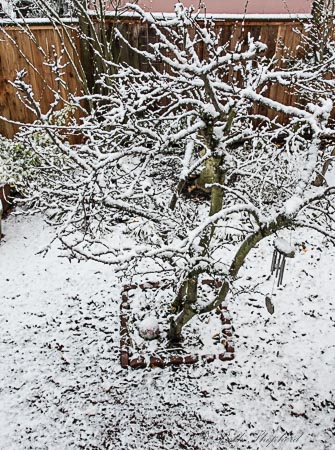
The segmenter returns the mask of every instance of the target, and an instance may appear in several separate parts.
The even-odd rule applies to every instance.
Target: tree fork
[[[229,277],[233,282],[236,278],[240,269],[243,265],[249,253],[262,239],[271,235],[277,231],[290,225],[291,221],[290,219],[283,215],[279,215],[274,222],[270,223],[267,227],[260,228],[257,232],[248,237],[239,248],[233,260],[228,272]],[[195,302],[191,303],[185,302],[183,310],[175,320],[171,320],[171,324],[169,336],[169,340],[177,341],[181,339],[181,333],[182,329],[194,316],[204,314],[210,312],[218,307],[224,301],[228,294],[230,289],[230,282],[226,281],[225,280],[216,298],[208,305],[199,311],[194,308]]]
[[[176,308],[176,313],[180,312],[179,316],[175,319],[171,318],[169,336],[170,341],[175,342],[181,340],[181,333],[183,326],[191,320],[197,313],[196,309],[193,308],[197,300],[197,295],[198,279],[201,271],[193,271],[183,283],[172,306]],[[213,186],[211,192],[211,202],[209,215],[211,216],[222,210],[223,200],[223,191],[219,184],[223,183],[223,175],[221,167],[222,159],[221,157],[212,157],[213,165],[213,174],[212,178]],[[215,225],[212,224],[201,240],[200,245],[203,249],[203,253],[205,254],[214,235]]]
[[[183,298],[182,310],[176,319],[171,318],[170,323],[170,329],[168,335],[170,342],[179,342],[181,339],[181,335],[182,329],[186,323],[188,323],[197,313],[194,307],[197,300],[198,282],[199,272],[191,272],[188,278],[184,282],[182,286],[185,286],[182,291],[186,293]]]

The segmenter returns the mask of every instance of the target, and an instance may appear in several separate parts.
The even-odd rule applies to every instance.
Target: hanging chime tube
[[[283,255],[280,271],[279,278],[278,277],[278,282],[277,286],[278,286],[282,285],[283,281],[284,269],[285,269],[286,257]]]
[[[271,267],[271,275],[272,275],[276,268],[276,264],[277,256],[278,253],[276,249],[275,249],[273,253],[273,255]]]

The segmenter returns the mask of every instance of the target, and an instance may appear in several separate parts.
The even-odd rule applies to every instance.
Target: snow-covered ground
[[[44,257],[35,253],[49,241],[52,231],[39,217],[21,218],[12,216],[4,222],[5,239],[0,242],[0,319],[1,329],[0,354],[0,450],[44,449],[56,450],[77,449],[207,449],[302,449],[335,449],[335,251],[319,238],[308,241],[294,259],[288,261],[283,288],[274,290],[273,301],[276,311],[271,317],[265,307],[265,295],[271,292],[274,279],[268,279],[271,261],[271,247],[266,242],[251,255],[241,275],[245,279],[229,302],[236,332],[236,359],[231,363],[216,362],[208,365],[164,369],[124,370],[119,367],[118,342],[118,317],[120,288],[111,268],[91,262],[77,264],[58,257],[58,249],[54,248]]]

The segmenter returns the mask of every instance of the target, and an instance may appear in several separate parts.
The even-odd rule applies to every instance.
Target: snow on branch
[[[64,123],[55,128],[49,116],[39,112],[39,122],[34,124],[33,132],[22,131],[17,137],[18,141],[33,149],[41,164],[34,169],[39,181],[39,195],[27,197],[37,208],[44,209],[49,219],[59,228],[58,237],[71,257],[97,260],[133,275],[146,269],[159,269],[161,274],[172,274],[178,286],[199,273],[235,277],[249,252],[261,240],[286,228],[294,229],[302,226],[317,229],[330,239],[334,239],[333,229],[335,178],[326,174],[332,171],[334,144],[324,139],[334,134],[333,85],[328,82],[334,73],[334,42],[330,41],[323,62],[306,58],[286,63],[266,56],[266,45],[249,36],[242,42],[222,44],[220,35],[210,20],[198,20],[196,14],[181,5],[177,6],[175,16],[161,19],[144,12],[136,5],[128,6],[149,23],[157,40],[145,50],[133,47],[120,28],[115,30],[115,38],[147,63],[147,71],[105,58],[94,90],[72,99],[76,105],[88,103],[92,106],[77,128],[83,144],[69,144],[63,136]],[[271,89],[276,85],[289,87],[293,94],[290,106],[270,97]],[[233,243],[227,237],[227,229],[239,230],[239,244]],[[41,146],[36,144],[37,134],[48,135],[49,145]],[[44,168],[57,158],[59,171],[49,171]],[[321,172],[328,185],[316,186],[315,179]],[[30,93],[28,86],[15,83],[22,95]],[[272,112],[285,114],[285,122],[271,116]],[[55,65],[62,71],[62,60],[56,60]],[[29,99],[37,109],[36,99]]]

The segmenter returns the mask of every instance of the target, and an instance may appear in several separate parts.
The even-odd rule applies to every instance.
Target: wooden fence
[[[23,69],[27,70],[26,82],[31,84],[36,98],[40,101],[42,112],[46,113],[54,99],[54,92],[60,87],[65,98],[68,92],[79,93],[81,89],[77,74],[78,61],[76,54],[80,46],[79,39],[75,30],[71,32],[71,39],[75,45],[70,45],[69,39],[62,29],[55,29],[50,25],[35,25],[30,25],[31,36],[27,35],[20,27],[12,26],[0,27],[0,116],[7,118],[11,123],[0,119],[0,133],[7,137],[12,137],[18,129],[18,123],[30,123],[36,119],[36,115],[24,106],[18,97],[14,88],[11,84],[16,77],[16,72]],[[268,55],[275,55],[280,59],[285,52],[285,48],[290,48],[294,55],[300,41],[299,35],[295,32],[296,28],[302,28],[301,22],[292,20],[245,20],[245,22],[230,19],[222,21],[216,20],[216,27],[222,31],[221,36],[222,42],[231,41],[232,47],[239,39],[245,39],[248,34],[268,44]],[[135,19],[126,18],[119,25],[121,31],[125,33],[133,46],[142,49],[155,40],[154,33],[147,24]],[[68,55],[64,57],[63,63],[72,60],[75,64],[69,64],[64,68],[61,83],[45,62],[52,59],[62,51],[62,42],[67,42],[66,47]],[[139,68],[146,70],[146,63],[124,46],[121,50],[121,59]],[[284,88],[277,85],[270,89],[269,96],[290,105],[295,99],[288,94]],[[268,116],[273,117],[275,113],[268,110]]]
[[[31,35],[27,34],[21,29],[17,27],[7,27],[2,29],[0,35],[0,116],[7,118],[9,122],[0,119],[0,133],[7,137],[12,137],[17,131],[20,126],[12,122],[25,123],[30,123],[37,119],[36,114],[25,106],[18,96],[16,90],[11,83],[15,80],[18,71],[26,70],[27,74],[24,80],[27,84],[31,84],[35,98],[40,101],[42,113],[46,113],[55,99],[55,92],[59,89],[63,97],[67,98],[67,92],[80,93],[80,87],[74,64],[68,64],[63,71],[62,81],[57,79],[56,75],[47,64],[62,52],[62,42],[69,40],[61,29],[57,30],[50,25],[32,25],[30,29]],[[62,63],[67,64],[70,58],[77,62],[76,50],[67,44],[68,57],[64,56]],[[74,32],[70,39],[79,47],[79,39]]]

